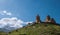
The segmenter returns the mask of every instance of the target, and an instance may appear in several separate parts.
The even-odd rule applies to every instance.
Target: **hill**
[[[32,24],[25,26],[24,27],[13,31],[8,33],[8,35],[60,35],[60,26],[59,25],[55,25],[50,23],[36,23]]]

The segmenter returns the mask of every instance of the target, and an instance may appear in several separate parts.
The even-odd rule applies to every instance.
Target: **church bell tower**
[[[41,21],[40,20],[40,16],[38,14],[36,17],[36,23],[40,23]]]

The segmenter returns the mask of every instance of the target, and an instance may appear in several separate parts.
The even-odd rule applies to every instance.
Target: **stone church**
[[[40,16],[38,14],[36,17],[36,23],[41,23]]]
[[[51,23],[56,23],[56,22],[53,17],[52,19],[49,15],[46,17],[45,24],[46,22]],[[36,23],[41,23],[40,16],[38,14],[36,17]]]
[[[46,18],[45,22],[48,22],[55,23],[57,22],[53,19],[55,18],[52,18],[48,15]]]

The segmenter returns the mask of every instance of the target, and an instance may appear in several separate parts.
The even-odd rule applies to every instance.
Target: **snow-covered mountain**
[[[23,26],[28,24],[30,22],[25,22],[21,20],[16,18],[17,17],[12,17],[14,18],[4,18],[0,20],[0,31],[9,32],[9,31],[17,29],[23,27]]]

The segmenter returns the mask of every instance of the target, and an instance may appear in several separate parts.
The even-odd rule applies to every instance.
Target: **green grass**
[[[34,25],[29,25],[25,27],[18,29],[8,33],[8,35],[60,35],[60,26],[51,24],[32,24]]]
[[[0,35],[6,35],[8,34],[4,32],[0,32]]]

